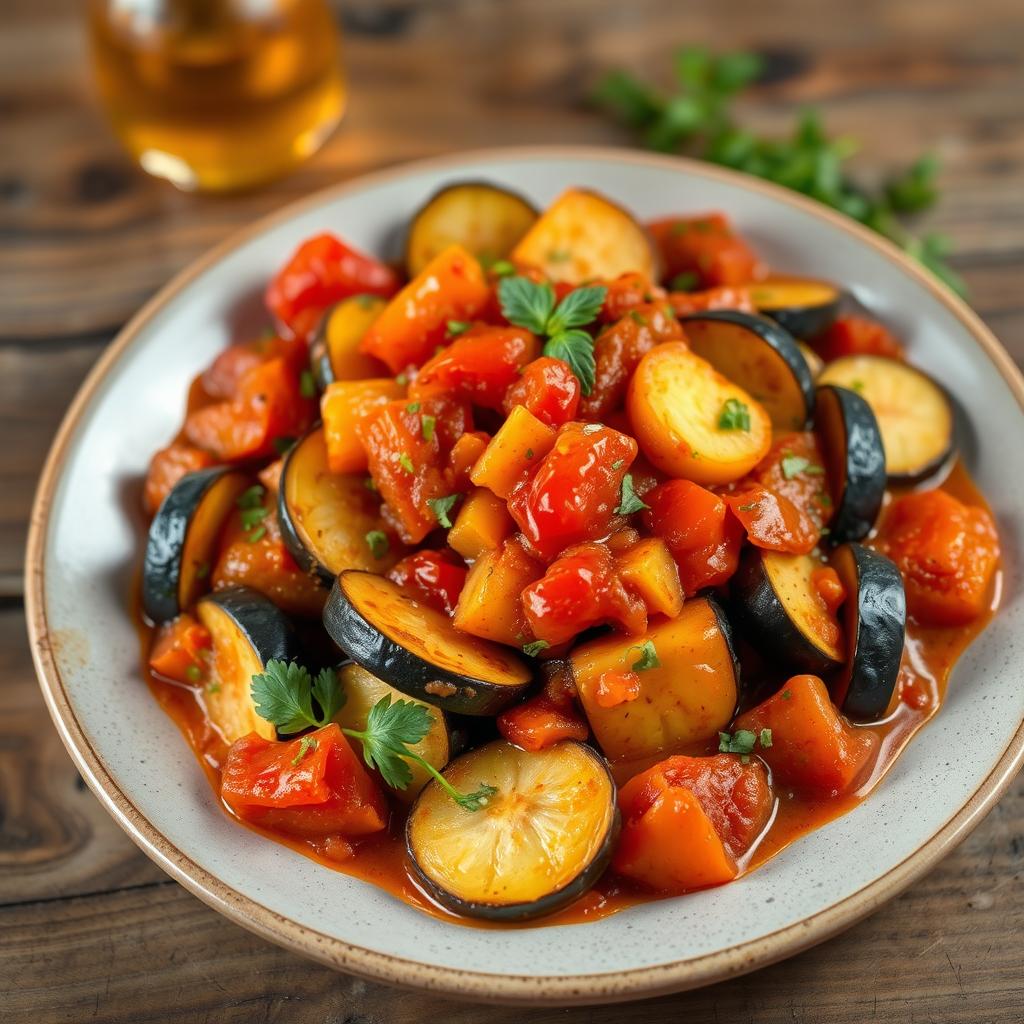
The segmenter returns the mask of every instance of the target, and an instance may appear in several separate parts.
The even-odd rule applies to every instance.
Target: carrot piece
[[[537,466],[555,444],[556,432],[538,419],[523,406],[516,406],[512,410],[472,469],[470,477],[474,484],[488,488],[500,498],[507,498],[512,489],[533,467]]]
[[[329,467],[334,474],[365,472],[368,465],[367,454],[357,434],[356,427],[373,411],[388,402],[401,399],[404,392],[403,387],[391,378],[375,378],[362,380],[339,381],[329,384],[321,399],[321,410]]]
[[[878,745],[878,735],[867,728],[851,726],[832,704],[823,680],[814,675],[799,675],[791,678],[777,694],[739,717],[735,724],[736,730],[748,730],[760,737],[763,730],[770,730],[769,745],[761,741],[757,752],[771,768],[775,778],[784,784],[815,793],[835,796],[850,791],[862,774]]]

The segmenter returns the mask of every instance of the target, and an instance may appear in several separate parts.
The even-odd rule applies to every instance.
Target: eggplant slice
[[[834,703],[848,716],[863,720],[876,720],[885,714],[897,683],[905,641],[906,605],[902,577],[896,565],[884,555],[860,544],[850,543],[837,548],[830,557],[830,564],[838,574],[847,594],[842,610],[848,651],[846,664],[833,680],[831,688]]]
[[[165,498],[150,526],[144,558],[142,589],[142,601],[145,614],[156,624],[171,620],[191,606],[206,587],[222,526],[234,508],[236,500],[251,482],[244,473],[221,466],[196,471],[185,475]]]
[[[324,626],[337,645],[355,662],[405,694],[448,711],[470,715],[492,715],[522,697],[534,677],[524,661],[507,647],[457,631],[448,617],[422,603],[392,581],[371,572],[349,570],[338,575],[324,610]]]
[[[262,672],[270,660],[291,661],[296,653],[296,643],[289,619],[267,598],[249,587],[236,587],[215,592],[201,599],[195,608],[198,619],[210,632],[213,643],[210,681],[202,695],[208,717],[229,744],[253,731],[265,739],[276,739],[276,731],[273,725],[258,714],[251,696],[252,676]]]
[[[387,695],[393,702],[410,698],[356,664],[348,664],[337,670],[345,696],[345,703],[334,719],[342,728],[365,730],[372,707]],[[448,764],[452,751],[451,735],[447,715],[438,708],[419,701],[413,701],[424,707],[430,715],[431,723],[429,731],[418,743],[410,745],[410,749],[439,771]],[[404,802],[412,802],[431,778],[430,774],[419,764],[409,761],[413,779],[405,789],[390,789],[394,796]]]
[[[532,754],[501,740],[457,758],[444,773],[445,779],[464,792],[489,784],[498,791],[480,811],[467,811],[454,802],[434,780],[423,790],[406,823],[407,852],[416,876],[431,897],[455,914],[498,921],[521,921],[549,914],[570,904],[594,885],[608,864],[619,827],[615,786],[605,760],[589,747],[574,741],[563,741]]]
[[[737,612],[745,624],[747,633],[761,649],[774,655],[784,664],[806,672],[822,675],[843,665],[845,657],[837,622],[829,614],[814,588],[812,575],[823,564],[810,555],[792,555],[748,547],[731,582]]]
[[[328,309],[321,319],[310,346],[311,366],[317,386],[321,392],[331,383],[337,380],[355,380],[386,376],[387,370],[377,359],[359,352],[358,345],[363,336],[387,304],[386,300],[374,295],[356,295],[343,300]]]
[[[780,430],[804,430],[810,418],[814,400],[814,382],[808,365],[795,339],[779,324],[765,317],[729,310],[716,310],[688,315],[682,319],[687,340],[693,352],[707,361],[721,374],[745,390],[767,410],[774,427]]]
[[[778,277],[760,281],[750,286],[750,298],[759,311],[774,320],[796,338],[802,339],[814,338],[830,326],[838,314],[842,297],[841,291],[829,282],[806,278]]]
[[[858,394],[844,387],[824,385],[818,387],[815,411],[815,430],[820,440],[825,457],[831,498],[835,511],[829,525],[831,538],[837,542],[863,539],[873,528],[883,502],[886,484],[886,453],[876,417],[868,403]]]
[[[339,572],[350,568],[386,572],[402,554],[401,546],[381,518],[379,497],[365,487],[365,475],[343,475],[330,472],[322,427],[316,427],[289,450],[284,461],[278,493],[278,516],[285,545],[302,569],[315,573],[328,587]],[[374,530],[388,534],[389,546],[376,558],[365,537]]]
[[[840,358],[826,365],[818,383],[839,385],[857,392],[874,411],[884,446],[888,479],[897,482],[916,482],[936,472],[951,458],[954,448],[954,419],[951,404],[942,388],[927,375],[903,362],[881,356],[861,355]]]
[[[525,198],[507,189],[485,182],[463,182],[443,188],[422,206],[412,220],[406,245],[406,266],[409,279],[413,278],[437,255],[452,244],[460,245],[487,264],[506,257],[537,220],[538,212]]]

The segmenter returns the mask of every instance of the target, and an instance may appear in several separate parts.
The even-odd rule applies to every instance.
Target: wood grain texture
[[[0,438],[0,890],[0,1019],[15,1021],[269,1021],[392,1024],[428,1020],[502,1023],[522,1020],[525,1013],[451,1004],[337,975],[269,945],[224,920],[172,883],[131,844],[82,785],[47,718],[32,672],[19,605],[25,524],[41,458],[74,390],[105,344],[134,310],[176,271],[232,230],[294,198],[365,170],[435,153],[490,145],[547,142],[628,143],[624,134],[589,108],[585,97],[604,68],[621,65],[666,78],[671,50],[683,42],[755,48],[768,58],[769,78],[740,105],[744,120],[761,130],[786,131],[800,106],[815,104],[832,130],[862,140],[856,168],[868,178],[904,164],[927,148],[943,158],[943,199],[927,225],[949,235],[978,310],[1020,363],[1024,358],[1024,57],[1024,6],[1013,0],[859,0],[856,4],[802,0],[629,0],[348,0],[343,4],[352,97],[345,123],[320,154],[289,178],[259,192],[221,199],[185,196],[143,175],[121,153],[93,103],[79,0],[5,0],[0,7]],[[1020,781],[968,841],[920,884],[848,933],[789,961],[723,986],[625,1007],[529,1012],[533,1021],[599,1024],[685,1020],[861,1024],[866,1021],[1021,1022],[1024,976],[1019,940],[1024,928],[1024,780]]]

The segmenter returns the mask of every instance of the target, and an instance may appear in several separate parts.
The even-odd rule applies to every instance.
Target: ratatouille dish
[[[151,689],[184,732],[229,814],[248,827],[450,919],[574,921],[733,880],[864,798],[942,701],[952,664],[999,603],[999,543],[993,518],[957,459],[952,406],[941,386],[907,360],[900,340],[833,282],[789,277],[766,268],[723,213],[664,217],[644,226],[603,196],[572,188],[542,212],[506,189],[475,181],[444,188],[412,217],[401,267],[382,262],[326,232],[303,242],[268,283],[266,334],[234,341],[192,383],[181,433],[152,458],[142,498],[150,520],[138,610]]]

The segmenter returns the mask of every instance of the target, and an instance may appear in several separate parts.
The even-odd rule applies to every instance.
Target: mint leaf
[[[546,334],[547,324],[555,305],[555,294],[550,284],[546,283],[539,284],[522,276],[502,277],[498,286],[498,295],[502,313],[510,323],[523,327],[537,334]]]
[[[559,334],[549,340],[544,347],[543,354],[552,358],[559,359],[567,363],[580,382],[582,394],[588,395],[592,392],[596,374],[593,339],[584,330],[572,329]]]
[[[427,503],[434,515],[440,525],[445,528],[451,528],[452,524],[449,517],[449,513],[453,507],[461,498],[461,494],[453,494],[441,498],[427,499]]]
[[[630,515],[649,508],[635,492],[631,473],[626,473],[622,480],[619,506],[614,510],[618,515]]]
[[[576,288],[564,297],[547,320],[546,332],[553,336],[557,335],[571,328],[584,326],[592,322],[597,316],[606,298],[608,289],[604,286],[590,286]]]

